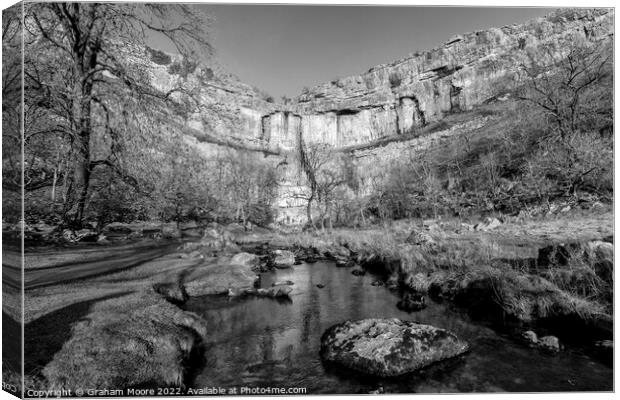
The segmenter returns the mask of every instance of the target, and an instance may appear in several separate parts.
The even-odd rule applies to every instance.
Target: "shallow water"
[[[207,339],[204,366],[195,378],[193,388],[220,387],[227,389],[234,387],[305,387],[308,394],[331,393],[367,393],[382,386],[386,392],[402,393],[423,392],[519,392],[612,390],[613,369],[570,348],[557,355],[548,355],[527,347],[485,326],[472,322],[466,314],[431,301],[424,311],[409,314],[397,309],[398,294],[370,284],[377,278],[368,274],[362,277],[353,276],[348,268],[337,268],[332,263],[301,264],[290,269],[261,274],[261,285],[266,288],[279,279],[294,281],[291,301],[285,302],[264,298],[233,299],[211,296],[191,299],[184,308],[202,315],[207,321],[209,334]],[[464,356],[402,377],[386,379],[373,378],[351,371],[323,364],[319,358],[320,337],[329,326],[348,319],[387,318],[393,317],[414,320],[450,330],[469,343],[472,350]],[[318,283],[326,284],[322,290],[316,287]]]

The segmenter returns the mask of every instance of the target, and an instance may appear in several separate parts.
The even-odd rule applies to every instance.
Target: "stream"
[[[382,388],[387,393],[592,391],[613,391],[613,368],[574,349],[567,348],[557,355],[547,354],[517,342],[508,335],[475,321],[462,311],[427,299],[428,308],[410,314],[397,309],[398,296],[384,287],[371,286],[377,277],[370,274],[361,277],[353,276],[348,268],[337,268],[332,262],[319,262],[261,274],[261,287],[270,287],[273,282],[287,280],[294,282],[291,300],[284,301],[265,298],[229,298],[225,296],[209,296],[190,299],[183,308],[195,312],[205,318],[209,327],[203,363],[194,378],[192,387],[276,387],[280,388],[305,387],[308,394],[365,393]],[[331,326],[349,319],[394,318],[412,320],[450,330],[470,344],[471,351],[463,356],[398,378],[375,378],[345,369],[323,364],[319,356],[320,338],[324,331]],[[316,284],[324,284],[325,288],[318,288]]]

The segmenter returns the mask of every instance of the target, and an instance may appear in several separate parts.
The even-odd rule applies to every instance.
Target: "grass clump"
[[[206,334],[206,328],[203,321],[196,315],[181,310],[164,300],[151,290],[96,303],[88,315],[73,326],[71,337],[42,372],[48,383],[48,387],[54,389],[100,388],[157,387],[169,386],[183,387],[187,363],[200,347],[201,340]]]

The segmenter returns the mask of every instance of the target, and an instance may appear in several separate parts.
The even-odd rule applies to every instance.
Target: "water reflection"
[[[289,387],[306,387],[309,394],[328,393],[366,393],[381,386],[388,392],[467,392],[612,390],[612,369],[583,355],[568,351],[556,356],[546,355],[516,343],[487,327],[475,324],[466,316],[443,305],[429,301],[428,308],[410,315],[396,308],[397,296],[383,287],[372,286],[373,276],[356,277],[346,268],[337,268],[325,262],[262,274],[262,287],[269,287],[274,281],[289,280],[294,282],[291,302],[284,303],[264,298],[231,299],[211,296],[189,300],[185,308],[203,315],[209,327],[205,366],[195,379],[194,387],[215,386],[225,387],[252,386]],[[451,330],[471,344],[471,352],[463,358],[399,378],[389,379],[370,378],[355,372],[322,364],[318,354],[321,334],[330,326],[348,319],[379,318],[410,319]],[[325,284],[324,288],[317,288],[316,284]]]

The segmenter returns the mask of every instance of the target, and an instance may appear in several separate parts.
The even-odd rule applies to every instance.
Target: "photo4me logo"
[[[252,387],[243,386],[239,387],[228,387],[230,388],[216,387],[190,388],[186,390],[186,395],[199,395],[197,396],[206,395],[275,395],[298,394],[306,394],[308,390],[304,387]]]

